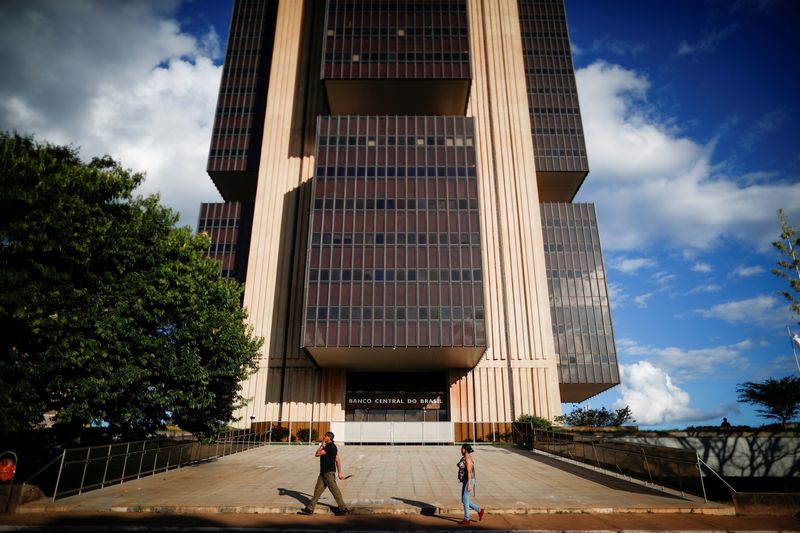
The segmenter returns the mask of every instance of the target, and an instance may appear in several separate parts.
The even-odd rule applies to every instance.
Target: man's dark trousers
[[[317,502],[326,487],[330,490],[337,504],[339,511],[348,511],[336,481],[336,472],[325,472],[319,474],[316,484],[313,497],[306,507],[310,512],[314,512]]]

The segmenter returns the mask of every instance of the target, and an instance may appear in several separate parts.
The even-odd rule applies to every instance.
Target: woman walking
[[[460,525],[470,525],[470,509],[475,510],[478,514],[478,522],[483,518],[484,511],[480,506],[470,500],[470,490],[472,490],[474,496],[475,488],[475,474],[474,463],[470,454],[474,451],[470,444],[463,444],[461,448],[461,453],[462,457],[458,463],[458,478],[462,483],[462,500],[464,507],[464,519],[457,524]]]

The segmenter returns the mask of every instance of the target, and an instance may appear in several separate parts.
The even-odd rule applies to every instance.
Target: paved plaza
[[[69,512],[77,513],[119,512],[200,513],[274,513],[293,514],[308,502],[319,470],[319,460],[314,457],[315,446],[272,445],[263,447],[56,501],[40,500],[20,506],[17,513]],[[735,512],[730,505],[706,503],[696,497],[664,492],[653,487],[611,476],[538,453],[508,447],[478,446],[473,456],[476,464],[477,500],[491,514],[578,513],[680,513],[731,515]],[[456,464],[460,457],[458,446],[368,446],[340,445],[344,473],[349,477],[339,483],[346,501],[356,515],[385,514],[457,515],[462,512]],[[333,500],[326,490],[316,511],[321,514],[329,513]]]

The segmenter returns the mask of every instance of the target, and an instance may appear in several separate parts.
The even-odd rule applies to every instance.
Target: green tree
[[[219,278],[219,264],[203,256],[210,243],[208,236],[193,236],[189,228],[175,228],[177,214],[159,204],[158,196],[141,197],[133,194],[144,175],[134,173],[107,157],[82,163],[75,148],[36,143],[32,138],[0,133],[0,331],[0,421],[0,432],[13,432],[37,426],[47,412],[56,412],[55,423],[69,434],[88,424],[103,421],[115,434],[150,435],[168,420],[200,436],[212,435],[226,424],[242,401],[239,382],[253,371],[261,342],[244,323],[240,284]]]
[[[604,407],[600,409],[584,408],[582,407],[574,410],[568,414],[556,417],[554,421],[564,423],[571,426],[588,426],[592,427],[619,426],[633,421],[631,409],[627,406],[613,411],[609,411]]]
[[[517,418],[516,422],[531,425],[537,429],[548,430],[552,429],[552,423],[548,419],[534,415],[522,414]]]
[[[784,426],[798,415],[800,408],[800,377],[794,376],[788,376],[778,380],[770,378],[763,382],[746,382],[737,386],[738,401],[759,406],[756,410],[763,418],[778,420]]]
[[[777,263],[778,267],[772,269],[773,274],[786,280],[790,288],[781,292],[790,303],[792,311],[797,315],[800,324],[800,235],[796,227],[792,226],[782,209],[778,211],[778,219],[781,225],[781,232],[780,239],[771,243],[781,253],[782,257]]]

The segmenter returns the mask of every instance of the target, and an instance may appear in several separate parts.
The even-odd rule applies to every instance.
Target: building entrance
[[[352,422],[433,422],[450,421],[447,397],[446,377],[445,372],[403,373],[351,372],[347,374],[346,385],[345,420]]]

